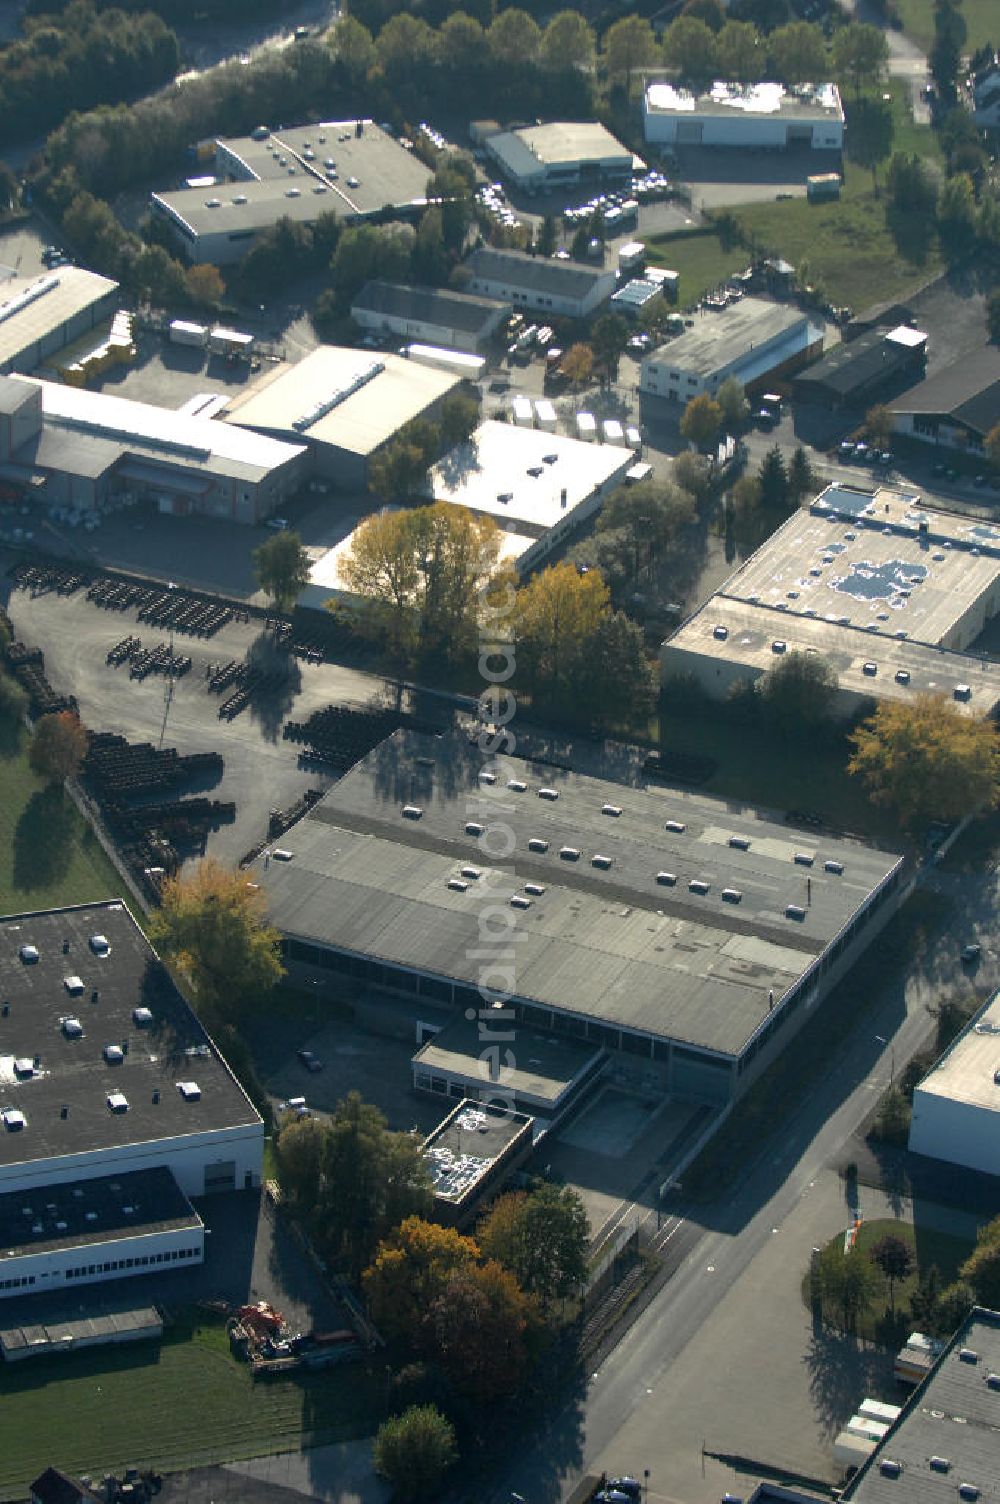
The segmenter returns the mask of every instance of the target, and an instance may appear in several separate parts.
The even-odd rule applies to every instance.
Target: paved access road
[[[670,1262],[681,1252],[676,1271],[634,1327],[572,1402],[556,1417],[542,1441],[513,1470],[492,1498],[499,1504],[516,1491],[530,1504],[551,1504],[567,1497],[583,1471],[650,1470],[652,1504],[716,1504],[727,1487],[743,1497],[753,1489],[747,1473],[701,1454],[703,1440],[709,1452],[747,1456],[831,1477],[827,1437],[868,1389],[878,1389],[881,1369],[853,1345],[812,1332],[798,1289],[812,1246],[834,1234],[848,1220],[839,1179],[831,1169],[842,1147],[865,1120],[890,1077],[925,1041],[931,1021],[927,1008],[959,978],[958,951],[971,932],[990,943],[999,879],[990,875],[946,879],[955,892],[962,930],[939,938],[905,975],[888,977],[864,1018],[831,1061],[825,1078],[790,1115],[779,1142],[768,1147],[730,1197],[708,1208],[680,1208],[665,1228]],[[975,981],[980,991],[998,979],[998,957],[988,950]],[[928,873],[928,886],[937,887],[942,879]]]

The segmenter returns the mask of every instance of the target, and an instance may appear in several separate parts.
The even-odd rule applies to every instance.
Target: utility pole
[[[172,703],[174,688],[174,626],[171,618],[170,628],[167,682],[164,693],[164,713],[158,745],[158,749],[162,749],[169,714]],[[171,592],[177,588],[175,582],[168,582],[167,588]]]

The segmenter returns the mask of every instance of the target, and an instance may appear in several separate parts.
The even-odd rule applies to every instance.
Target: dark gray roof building
[[[916,1390],[869,1459],[848,1484],[841,1497],[852,1504],[950,1504],[956,1500],[982,1500],[995,1497],[1000,1467],[1000,1314],[977,1306],[965,1319],[923,1383]]]
[[[573,261],[531,255],[521,251],[494,249],[485,246],[473,251],[464,264],[469,291],[538,311],[574,317],[586,317],[612,295],[617,278],[614,270],[587,267]]]
[[[520,1024],[538,1033],[562,1034],[658,1062],[673,1073],[673,1090],[725,1100],[752,1078],[784,1023],[805,1013],[847,967],[887,914],[903,868],[900,857],[828,835],[807,839],[757,812],[686,792],[636,789],[517,759],[489,760],[461,736],[429,737],[399,731],[355,766],[282,841],[292,859],[255,866],[293,967],[339,971],[381,988],[475,1012],[482,1002],[481,912],[485,901],[516,939],[512,983]]]
[[[363,328],[373,331],[388,331],[401,336],[458,349],[474,351],[492,335],[510,309],[511,304],[452,290],[411,286],[372,280],[356,295],[351,311],[353,319]]]
[[[978,448],[992,428],[1000,424],[1000,350],[994,344],[988,344],[930,377],[890,404],[898,428],[917,437],[965,448]]]
[[[795,394],[802,400],[831,403],[835,406],[852,406],[866,403],[875,396],[886,392],[895,383],[908,376],[913,379],[923,371],[926,354],[926,335],[905,325],[892,329],[875,328],[851,341],[839,343],[818,361],[795,378]]]

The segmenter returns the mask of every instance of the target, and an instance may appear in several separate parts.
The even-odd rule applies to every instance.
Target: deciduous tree
[[[88,747],[87,734],[78,716],[71,710],[41,716],[35,723],[29,747],[29,761],[32,769],[52,783],[63,784],[66,779],[76,777]]]
[[[787,85],[822,81],[828,76],[830,65],[825,36],[820,25],[803,21],[792,21],[774,30],[767,41],[767,51],[774,77]]]
[[[534,18],[525,11],[516,7],[501,10],[486,31],[487,44],[494,61],[505,68],[522,67],[536,59],[540,53],[543,33]]]
[[[760,680],[759,693],[764,704],[768,707],[777,723],[787,732],[810,733],[830,717],[838,685],[837,677],[827,660],[818,654],[793,650],[782,655]]]
[[[975,1250],[960,1268],[960,1275],[970,1286],[978,1303],[995,1311],[1000,1301],[1000,1216],[979,1229]]]
[[[624,82],[627,95],[631,93],[632,75],[637,68],[655,65],[660,59],[659,48],[651,24],[644,18],[634,14],[625,16],[610,26],[603,39],[603,51],[605,67],[609,77],[614,82]]]
[[[253,564],[259,588],[273,600],[278,613],[288,611],[309,581],[310,559],[297,532],[290,530],[277,531],[253,552]]]
[[[728,20],[716,36],[715,49],[719,72],[724,78],[741,83],[754,83],[761,78],[767,56],[756,27],[747,22]]]
[[[576,10],[563,10],[554,15],[545,28],[543,36],[540,55],[544,66],[554,70],[570,68],[586,68],[593,63],[595,52],[595,38],[592,28]]]
[[[933,819],[950,821],[997,804],[1000,793],[1000,744],[995,723],[962,712],[959,706],[937,694],[927,693],[906,701],[882,700],[873,715],[849,737],[854,749],[847,771],[863,780],[874,802],[892,807],[907,828],[919,829]]]
[[[888,159],[892,149],[894,134],[894,123],[891,103],[880,98],[864,97],[855,99],[849,107],[847,132],[845,137],[847,154],[851,160],[872,173],[873,189],[877,189],[877,173],[879,165]]]
[[[373,1447],[373,1460],[376,1473],[391,1485],[394,1498],[401,1504],[417,1504],[423,1500],[440,1498],[445,1478],[458,1459],[454,1426],[434,1405],[410,1406],[399,1415],[390,1417],[378,1428]]]
[[[651,481],[621,487],[608,496],[597,522],[597,533],[620,532],[624,535],[630,552],[632,573],[637,576],[643,566],[652,564],[659,552],[693,522],[696,514],[693,497],[678,486]]]
[[[536,1304],[520,1288],[515,1277],[494,1260],[482,1265],[473,1265],[457,1271],[430,1306],[425,1323],[426,1340],[447,1378],[478,1404],[485,1404],[517,1394],[528,1368],[529,1337],[538,1320]]]
[[[387,1339],[417,1347],[424,1318],[432,1302],[440,1296],[455,1273],[478,1262],[481,1251],[474,1239],[416,1216],[405,1219],[379,1246],[373,1262],[363,1273],[363,1287],[375,1324]]]
[[[888,60],[888,43],[885,33],[877,27],[866,23],[851,22],[835,32],[832,48],[834,67],[838,78],[848,80],[853,84],[856,97],[860,96],[862,88],[867,84],[875,84],[882,75]]]
[[[716,394],[716,400],[720,408],[724,425],[731,431],[739,427],[746,419],[749,409],[743,386],[736,377],[730,377],[725,379],[720,385]]]
[[[624,318],[616,314],[607,314],[596,320],[591,331],[591,346],[595,363],[600,370],[604,381],[610,382],[616,378],[620,359],[626,348],[629,336],[629,328]]]
[[[894,1315],[894,1290],[897,1282],[908,1278],[915,1268],[915,1251],[899,1237],[889,1234],[879,1239],[872,1247],[869,1252],[870,1259],[882,1272],[888,1288],[890,1311]]]
[[[702,394],[691,399],[687,404],[680,423],[680,431],[683,437],[701,449],[708,449],[716,443],[722,430],[723,417],[722,410],[718,402],[707,394]]]
[[[837,1243],[831,1243],[819,1258],[818,1274],[820,1291],[825,1310],[832,1307],[838,1310],[844,1330],[850,1332],[856,1328],[857,1318],[869,1307],[877,1291],[880,1276],[861,1250],[855,1247],[845,1254]]]
[[[513,1193],[499,1198],[479,1226],[478,1241],[485,1257],[495,1259],[515,1276],[523,1290],[536,1296],[544,1310],[575,1293],[586,1277],[589,1226],[584,1206],[577,1192],[570,1187],[544,1184],[529,1194]]]
[[[691,15],[682,15],[666,29],[663,41],[663,54],[667,65],[675,70],[681,79],[698,87],[711,80],[717,68],[715,37],[712,30],[702,21]]]
[[[185,275],[186,290],[190,299],[198,305],[211,308],[217,306],[225,295],[225,286],[218,268],[208,263],[197,263],[187,268]]]
[[[565,377],[576,390],[582,387],[591,379],[594,366],[594,352],[588,344],[578,341],[568,349],[561,362],[561,368]]]
[[[341,13],[341,17],[328,34],[328,42],[343,71],[352,82],[363,80],[372,68],[376,58],[376,48],[371,33],[365,25],[351,15]]]
[[[597,571],[582,575],[569,563],[563,562],[537,573],[517,594],[514,616],[519,682],[522,678],[531,695],[544,698],[564,707],[572,702],[577,687],[581,645],[591,636],[609,609],[609,593]]]
[[[223,1018],[231,1019],[247,1006],[258,1006],[273,990],[285,971],[280,958],[281,935],[266,922],[263,892],[249,883],[244,872],[228,870],[209,856],[188,872],[166,879],[161,889],[161,907],[151,912],[148,923],[149,938],[189,981],[199,1001]]]

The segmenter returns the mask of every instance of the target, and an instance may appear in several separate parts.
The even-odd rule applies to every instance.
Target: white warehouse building
[[[65,1285],[149,1272],[149,1266],[201,1261],[204,1230],[188,1199],[218,1191],[260,1187],[263,1156],[263,1122],[121,901],[5,917],[0,926],[0,1296],[59,1289]]]
[[[908,1148],[913,1152],[995,1176],[1000,1174],[1000,991],[989,999],[915,1089]]]
[[[798,85],[787,89],[779,83],[736,84],[716,81],[706,93],[695,93],[663,81],[648,85],[642,104],[645,142],[658,145],[781,149],[801,147],[842,151],[845,119],[839,91],[834,83]]]

